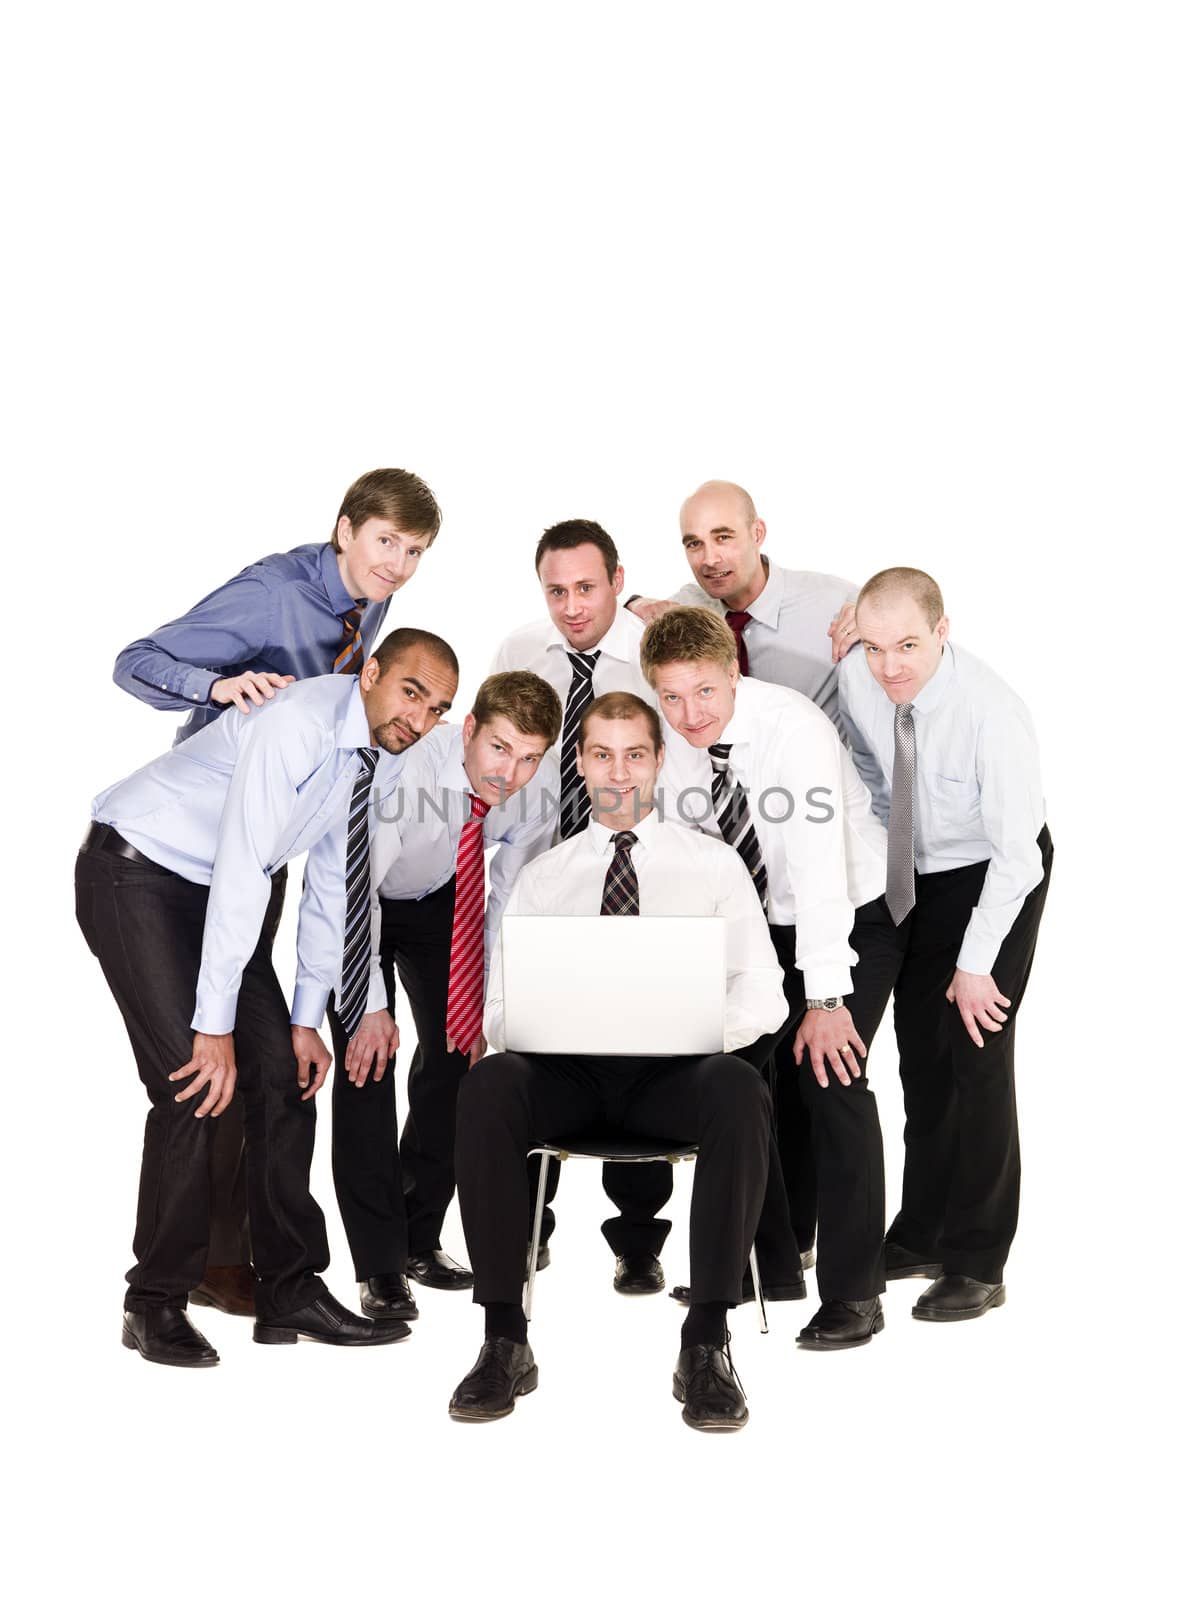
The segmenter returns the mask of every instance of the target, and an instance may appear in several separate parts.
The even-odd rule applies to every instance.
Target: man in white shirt
[[[777,1038],[776,1063],[777,1126],[785,1174],[794,1163],[796,1109],[807,1109],[815,1160],[819,1246],[816,1274],[823,1304],[799,1339],[804,1348],[843,1349],[863,1344],[882,1328],[884,1202],[882,1141],[875,1102],[860,1065],[889,997],[877,950],[887,841],[859,777],[831,722],[804,695],[739,674],[733,634],[710,610],[678,606],[648,626],[642,642],[642,668],[655,689],[663,716],[694,751],[694,785],[680,796],[686,810],[694,797],[696,820],[735,846],[755,881],[784,973],[789,1015]]]
[[[638,658],[643,624],[619,604],[625,577],[614,541],[604,528],[592,520],[578,519],[557,523],[544,531],[535,551],[535,565],[549,617],[518,629],[499,646],[491,671],[529,670],[548,681],[564,705],[562,738],[548,760],[560,773],[559,839],[566,839],[586,828],[589,817],[589,797],[575,762],[580,718],[596,696],[613,691],[630,692],[653,704],[653,696],[642,675]],[[659,1255],[672,1224],[658,1215],[673,1190],[671,1168],[665,1164],[604,1164],[602,1185],[620,1212],[601,1226],[616,1259],[613,1288],[622,1293],[652,1293],[665,1287]],[[668,816],[674,810],[674,762],[679,745],[671,736],[660,783]],[[544,1214],[539,1266],[547,1264],[555,1217],[549,1207]],[[557,1192],[558,1164],[551,1169],[548,1199]],[[531,1164],[530,1212],[532,1216],[537,1167]]]
[[[958,1321],[976,1317],[1004,1302],[1003,1270],[1017,1223],[1020,1165],[1014,1082],[1014,1024],[1030,971],[1052,863],[1034,730],[1026,706],[988,667],[948,641],[949,626],[938,585],[921,570],[893,567],[870,579],[856,607],[863,646],[843,666],[839,696],[847,735],[887,832],[887,901],[890,914],[896,1027],[906,1114],[904,1181],[901,1208],[887,1232],[888,1277],[934,1277],[912,1311],[919,1320]]]
[[[752,883],[736,854],[717,841],[659,818],[653,796],[662,760],[662,733],[656,713],[637,697],[618,693],[599,698],[582,716],[579,767],[595,805],[587,829],[524,867],[510,900],[508,915],[592,916],[622,914],[720,916],[726,921],[726,1053],[703,1057],[572,1056],[522,1055],[506,1050],[501,961],[492,963],[485,1020],[487,1038],[502,1053],[484,1058],[462,1085],[458,1106],[456,1169],[463,1223],[475,1273],[474,1299],[485,1306],[485,1341],[475,1366],[455,1391],[449,1410],[456,1419],[484,1421],[505,1415],[538,1382],[521,1303],[526,1241],[526,1151],[539,1139],[561,1138],[599,1125],[641,1136],[678,1138],[700,1144],[690,1217],[694,1300],[684,1326],[673,1388],[688,1425],[715,1432],[740,1428],[747,1419],[746,1403],[727,1354],[726,1310],[740,1300],[742,1277],[766,1183],[770,1100],[759,1073],[736,1053],[777,1028],[785,1013],[781,978]],[[597,1009],[619,1001],[597,984]],[[586,1041],[587,1019],[581,1017],[581,1044]]]
[[[408,1072],[408,1116],[398,1143],[394,1045],[390,1027],[372,1064],[365,1035],[347,1057],[347,1039],[334,1013],[330,1015],[337,1069],[334,1082],[332,1154],[335,1188],[366,1314],[380,1320],[412,1321],[418,1314],[407,1277],[435,1289],[470,1288],[473,1276],[441,1250],[441,1227],[454,1190],[453,1142],[456,1098],[461,1079],[483,1054],[482,1014],[487,965],[511,887],[524,863],[551,846],[558,812],[558,772],[543,771],[542,758],[558,737],[563,711],[554,690],[532,672],[504,672],[485,679],[461,728],[445,724],[429,734],[403,765],[399,786],[380,805],[372,851],[373,877],[379,888],[374,932],[389,1014],[395,1011],[395,973],[400,972],[419,1040]],[[483,852],[493,848],[485,910]]]
[[[702,483],[682,504],[679,521],[682,546],[694,579],[665,602],[634,596],[625,605],[648,624],[673,605],[703,606],[726,619],[737,640],[739,673],[801,692],[838,724],[837,664],[858,639],[853,610],[857,586],[846,579],[822,573],[785,568],[762,553],[768,529],[749,493],[739,485],[721,479]],[[791,1217],[805,1267],[812,1266],[816,1213],[816,1173],[807,1154],[812,1139],[804,1106],[795,1106],[789,1122],[795,1136],[787,1164]],[[785,1050],[778,1067],[786,1074],[790,1064],[790,1052]]]

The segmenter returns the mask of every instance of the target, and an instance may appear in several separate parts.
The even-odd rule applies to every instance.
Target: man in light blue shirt
[[[840,672],[840,708],[852,751],[888,834],[886,901],[894,929],[894,1005],[906,1118],[902,1205],[887,1233],[887,1277],[933,1277],[912,1313],[920,1320],[957,1321],[979,1316],[1005,1302],[1003,1270],[1017,1223],[1020,1165],[1014,1082],[1014,1026],[1029,975],[1053,858],[1032,724],[1027,708],[993,671],[948,640],[949,625],[937,583],[915,568],[892,568],[873,576],[857,598],[857,621],[863,647],[846,658]]]
[[[123,688],[157,709],[189,713],[177,730],[176,743],[189,738],[231,706],[244,714],[295,680],[335,672],[359,673],[386,615],[391,595],[409,581],[438,534],[442,514],[432,493],[418,476],[402,469],[382,468],[363,474],[345,493],[329,540],[261,558],[197,603],[183,616],[126,647],[118,656],[113,678]],[[253,1313],[253,1279],[246,1199],[241,1099],[235,1096],[210,1145],[210,1245],[204,1280],[193,1292],[192,1301],[238,1314]],[[272,940],[282,913],[287,874],[284,867],[274,877],[266,917]]]
[[[150,1102],[123,1339],[148,1359],[174,1365],[213,1365],[217,1356],[182,1310],[203,1272],[208,1244],[208,1141],[237,1084],[245,1099],[249,1196],[255,1251],[258,1342],[293,1342],[301,1336],[341,1345],[405,1336],[404,1324],[378,1329],[340,1308],[317,1276],[329,1263],[324,1221],[308,1189],[317,1093],[331,1061],[316,1029],[332,991],[350,1034],[384,1003],[379,982],[370,985],[369,880],[366,858],[372,822],[371,794],[394,787],[403,754],[448,712],[459,674],[454,653],[438,636],[407,628],[389,635],[357,676],[326,676],[301,684],[245,718],[225,718],[98,796],[76,871],[78,920],[122,1011]],[[285,861],[309,852],[299,931],[296,990],[289,1018],[262,929],[272,875]]]
[[[404,761],[398,787],[381,807],[372,847],[378,928],[375,940],[390,1012],[398,974],[410,1005],[417,1041],[408,1075],[408,1116],[398,1136],[394,1055],[370,1071],[361,1048],[357,1070],[347,1059],[347,1038],[336,1016],[330,1016],[335,1057],[332,1154],[335,1186],[365,1315],[407,1321],[417,1314],[407,1278],[435,1290],[469,1289],[473,1275],[442,1251],[441,1228],[454,1191],[454,1134],[457,1097],[462,1080],[483,1054],[482,1013],[487,967],[510,891],[524,863],[551,847],[559,815],[559,767],[545,755],[559,737],[563,708],[553,688],[533,672],[494,673],[482,683],[462,728],[443,724]],[[484,850],[491,854],[485,887]]]

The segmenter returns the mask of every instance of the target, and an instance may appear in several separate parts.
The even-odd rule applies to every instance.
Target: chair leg
[[[523,1309],[527,1321],[531,1319],[541,1231],[544,1212],[548,1173],[549,1152],[542,1152],[533,1222]]]
[[[765,1334],[769,1331],[765,1305],[765,1299],[759,1269],[756,1249],[752,1243],[750,1248],[749,1261],[752,1282],[758,1307],[760,1332]]]

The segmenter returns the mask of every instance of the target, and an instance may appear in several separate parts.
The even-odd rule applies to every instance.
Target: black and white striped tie
[[[369,834],[368,815],[371,788],[380,751],[371,747],[361,747],[357,752],[361,765],[353,787],[348,816],[346,855],[346,913],[343,957],[338,1015],[348,1038],[352,1038],[364,1017],[368,992],[371,947]]]
[[[899,926],[915,905],[914,796],[916,745],[912,702],[896,705],[894,724],[894,754],[888,828],[885,902],[895,924]]]
[[[767,875],[761,849],[753,823],[749,802],[744,787],[729,773],[730,743],[708,746],[708,752],[713,769],[712,792],[714,810],[723,839],[739,853],[751,876],[765,913],[767,907]]]
[[[583,778],[576,766],[576,747],[582,715],[595,696],[592,679],[599,651],[589,654],[567,651],[572,669],[572,679],[565,706],[560,763],[560,836],[565,840],[586,829],[590,815],[590,800]]]

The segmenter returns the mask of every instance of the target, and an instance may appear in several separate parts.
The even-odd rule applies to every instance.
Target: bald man
[[[768,529],[747,490],[726,480],[709,480],[687,497],[680,510],[681,542],[695,581],[680,588],[668,601],[632,596],[625,604],[647,623],[672,605],[700,605],[725,616],[738,640],[740,672],[802,692],[837,723],[837,662],[858,638],[852,610],[858,587],[848,580],[827,574],[783,568],[762,553]]]
[[[854,756],[879,818],[888,828],[886,897],[895,1022],[906,1116],[903,1194],[886,1241],[886,1276],[934,1278],[912,1310],[917,1320],[946,1322],[975,1319],[1005,1302],[1004,1268],[1017,1223],[1020,1163],[1014,1080],[1015,1021],[1029,977],[1053,859],[1041,786],[1036,740],[1029,711],[997,674],[951,641],[939,585],[918,569],[892,567],[869,579],[856,604],[863,646],[849,657],[839,679],[842,709]]]

